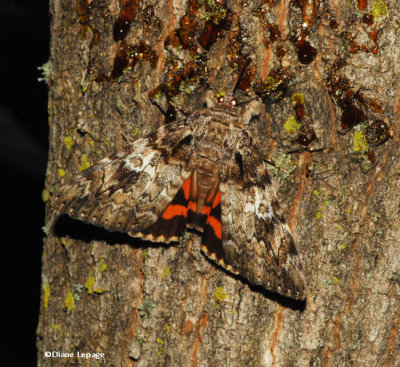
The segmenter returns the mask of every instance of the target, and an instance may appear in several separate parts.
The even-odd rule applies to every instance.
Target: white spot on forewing
[[[137,172],[142,172],[149,164],[152,160],[156,152],[154,150],[143,157],[141,157],[141,166],[135,166],[131,163],[135,161],[132,156],[128,156],[127,158],[123,160],[125,166],[129,167],[130,170]]]
[[[156,151],[153,150],[153,151],[146,155],[143,160],[142,170],[151,162],[156,152]]]
[[[149,165],[143,170],[143,172],[148,174],[149,175],[152,180],[155,176],[156,171],[155,166]]]
[[[139,171],[137,170],[139,169],[131,164],[131,159],[126,159],[122,160],[124,161],[124,166],[126,166],[130,169],[129,170],[135,171]]]
[[[254,204],[251,202],[247,202],[244,208],[244,212],[249,213],[247,212],[254,213],[255,209]]]
[[[263,193],[259,193],[261,192],[257,190],[255,192],[255,214],[260,218],[261,218],[265,220],[269,219],[268,220],[272,219],[274,215],[270,201],[267,195]]]

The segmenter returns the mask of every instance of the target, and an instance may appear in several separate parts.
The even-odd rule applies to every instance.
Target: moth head
[[[221,92],[216,95],[216,96],[218,104],[223,105],[227,107],[237,107],[238,103],[237,99],[233,97],[230,93],[228,94],[224,93],[226,92]]]
[[[216,94],[211,90],[209,90],[206,94],[204,100],[203,100],[205,107],[212,108],[210,107],[214,107],[217,105],[221,105],[227,108],[234,108],[238,106],[238,102],[237,99],[230,94],[223,92],[219,92]]]

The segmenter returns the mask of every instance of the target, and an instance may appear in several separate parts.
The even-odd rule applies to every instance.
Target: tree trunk
[[[399,222],[400,152],[398,148],[400,107],[399,88],[399,29],[400,3],[393,0],[323,0],[205,1],[200,0],[143,2],[137,0],[79,1],[52,0],[49,7],[52,15],[51,72],[49,77],[50,153],[44,200],[48,199],[66,180],[100,159],[123,148],[128,143],[151,132],[163,124],[201,107],[200,99],[208,80],[218,89],[229,90],[238,74],[237,94],[250,87],[265,102],[266,116],[252,125],[253,134],[266,160],[274,162],[269,173],[301,256],[307,280],[307,300],[299,302],[271,294],[221,270],[201,254],[196,235],[186,236],[176,245],[151,244],[62,218],[55,221],[49,199],[42,271],[42,300],[38,334],[39,366],[400,366],[400,337],[398,332],[400,316],[400,240]],[[62,353],[74,353],[69,359]]]

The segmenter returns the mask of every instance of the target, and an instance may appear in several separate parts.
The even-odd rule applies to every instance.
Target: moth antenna
[[[253,101],[257,100],[262,103],[263,103],[261,98],[258,96],[255,97],[249,100],[238,103],[238,106],[245,104],[251,103]],[[250,92],[253,90],[248,90],[244,92],[239,94],[238,96],[235,96],[236,99],[237,97]]]
[[[230,94],[233,95],[233,93],[239,81],[239,80],[243,73],[246,68],[250,62],[250,60],[247,60],[241,67],[234,81],[230,91]]]
[[[214,86],[210,79],[207,78],[207,81],[208,83],[212,88],[215,94],[219,93],[218,89]]]
[[[251,92],[251,89],[249,89],[247,90],[242,92],[234,96],[234,98],[237,98],[241,96],[250,92]],[[252,101],[251,99],[250,103]]]

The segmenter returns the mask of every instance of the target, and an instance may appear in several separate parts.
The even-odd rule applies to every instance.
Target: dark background
[[[2,0],[0,8],[0,43],[1,47],[0,68],[1,77],[0,120],[1,207],[2,211],[1,230],[1,300],[3,321],[1,329],[0,354],[0,366],[8,367],[19,366],[36,366],[36,331],[40,301],[41,280],[40,275],[41,254],[44,234],[42,230],[44,222],[44,205],[41,198],[44,182],[47,160],[48,134],[47,99],[47,84],[36,80],[41,77],[41,71],[36,69],[49,60],[49,1]]]

